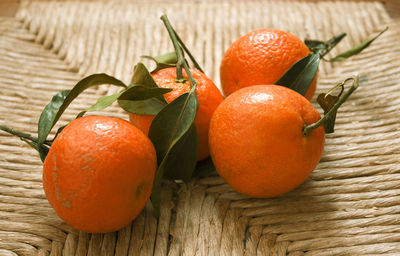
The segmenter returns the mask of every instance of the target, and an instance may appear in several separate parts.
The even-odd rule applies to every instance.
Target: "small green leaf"
[[[134,69],[134,73],[131,80],[131,85],[141,85],[145,87],[152,88],[158,88],[158,86],[154,80],[152,76],[146,67],[143,63],[139,62],[135,67]],[[155,97],[157,98],[161,101],[165,103],[167,103],[165,99],[162,95]]]
[[[58,113],[66,98],[70,92],[70,90],[64,90],[55,94],[49,104],[48,103],[41,114],[38,125],[38,144],[43,144],[43,143],[46,139],[51,129],[54,125],[57,120],[55,120]]]
[[[120,92],[115,94],[104,96],[98,99],[98,101],[93,105],[87,109],[86,108],[86,112],[100,111],[106,108],[111,105],[119,98],[122,93],[123,92]]]
[[[118,103],[121,108],[128,112],[139,115],[156,115],[168,104],[155,98],[152,98],[152,99],[136,101],[128,100],[118,100]]]
[[[198,136],[193,126],[198,106],[198,102],[195,90],[196,86],[193,86],[189,93],[184,93],[162,109],[155,117],[150,127],[149,133],[149,137],[156,149],[158,163],[159,163],[153,188],[151,199],[155,214],[159,216],[159,209],[161,186],[162,177],[173,177],[176,179],[182,179],[186,180],[191,177],[195,167],[197,152],[197,139],[192,138]],[[184,153],[184,157],[177,155]]]
[[[344,52],[329,60],[327,61],[331,62],[342,61],[350,57],[359,53],[369,46],[370,44],[386,31],[388,30],[388,27],[387,27],[377,35],[374,37],[366,41],[365,41],[358,45]]]
[[[162,109],[155,117],[150,127],[149,136],[156,148],[158,163],[161,163],[171,148],[189,129],[193,123],[195,118],[198,106],[198,102],[196,94],[192,92],[193,88],[189,93],[184,93]]]
[[[160,95],[149,99],[139,100],[134,101],[126,99],[118,99],[118,102],[121,108],[128,112],[140,115],[157,115],[159,111],[167,105],[167,103],[163,95]],[[144,64],[139,62],[134,69],[134,74],[131,81],[131,84],[141,85],[148,88],[159,88],[155,82],[150,73]]]
[[[140,115],[154,115],[158,114],[160,110],[166,106],[167,104],[164,99],[160,101],[160,96],[173,90],[169,88],[149,87],[145,87],[140,85],[136,85],[131,87],[127,90],[122,93],[118,100],[119,105],[126,111],[132,113]]]
[[[314,78],[317,71],[320,60],[320,53],[312,53],[299,61],[292,66],[275,84],[284,86],[296,91],[302,95],[305,95],[310,85]]]
[[[146,100],[154,97],[156,98],[160,98],[158,97],[163,95],[163,94],[171,92],[173,90],[170,88],[163,88],[155,87],[153,88],[147,87],[140,85],[133,85],[128,88],[122,92],[118,99],[123,100]]]
[[[307,46],[311,52],[318,52],[322,50],[326,49],[326,45],[325,42],[317,40],[305,40],[304,42]]]
[[[96,103],[78,115],[80,117],[87,112],[100,111],[113,104],[117,99],[122,102],[132,101],[134,105],[134,101],[141,101],[146,100],[153,97],[156,97],[169,92],[173,89],[165,88],[150,88],[139,85],[133,85],[115,94],[101,97]],[[151,111],[152,109],[155,107],[151,107]],[[124,106],[124,103],[121,104]]]
[[[180,179],[185,181],[189,181],[192,176],[193,172],[195,168],[196,164],[198,149],[198,140],[196,128],[193,124],[189,129],[176,143],[171,149],[168,153],[168,161],[166,161],[166,165],[164,168],[164,176],[175,180]]]
[[[193,170],[195,169],[197,156],[198,142],[197,134],[196,129],[193,124],[189,129],[175,145],[171,150],[168,155],[168,159],[162,161],[157,170],[156,175],[154,180],[153,189],[151,196],[151,200],[156,217],[159,217],[160,209],[160,201],[162,185],[162,181],[165,176],[171,179],[181,179],[187,182],[192,176]]]
[[[90,87],[95,86],[102,84],[112,84],[117,86],[126,87],[126,85],[121,81],[113,77],[103,73],[101,74],[97,74],[91,75],[81,80],[74,86],[72,90],[68,90],[62,91],[58,93],[53,97],[51,101],[44,109],[40,117],[38,127],[38,144],[39,146],[43,144],[51,130],[62,114],[72,101],[82,92]]]
[[[100,97],[95,104],[83,111],[78,114],[76,118],[80,118],[81,117],[87,112],[101,111],[114,103],[122,93],[122,90],[121,92],[114,94]]]
[[[176,180],[177,179],[181,179],[187,182],[192,176],[193,170],[195,169],[197,157],[198,141],[196,128],[193,124],[190,128],[175,145],[168,154],[168,160],[162,162],[157,170],[152,191],[151,200],[155,213],[158,217],[160,209],[159,210],[162,181],[164,177]]]
[[[177,56],[175,52],[171,52],[169,53],[157,56],[151,56],[145,55],[141,57],[149,59],[154,60],[156,64],[156,68],[152,71],[151,70],[151,74],[153,74],[162,69],[173,67],[175,67],[177,62]]]

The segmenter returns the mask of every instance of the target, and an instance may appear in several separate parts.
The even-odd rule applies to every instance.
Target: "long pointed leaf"
[[[145,65],[143,63],[139,62],[135,67],[133,76],[131,80],[131,84],[142,85],[149,88],[158,88],[158,86],[154,80],[152,76]],[[162,95],[159,96],[155,98],[157,98],[165,103],[167,103],[165,99]]]
[[[160,163],[167,154],[170,149],[187,131],[193,123],[195,118],[198,106],[198,102],[196,94],[192,93],[193,89],[189,93],[185,93],[181,95],[161,110],[155,117],[150,127],[149,136],[156,148],[158,161]]]
[[[159,99],[159,96],[161,96],[166,93],[170,92],[173,90],[170,88],[165,88],[153,87],[153,88],[142,86],[144,85],[133,85],[135,86],[130,86],[130,87],[123,91],[118,99],[123,100],[144,100],[149,99],[154,97],[155,98]]]
[[[175,67],[177,62],[177,56],[175,52],[171,52],[169,53],[157,56],[152,56],[144,55],[141,57],[153,60],[156,64],[156,68],[150,72],[153,74],[162,69],[168,68],[171,67]]]
[[[39,148],[43,144],[51,130],[62,114],[65,110],[76,97],[81,93],[88,88],[102,84],[112,84],[117,86],[126,87],[126,85],[121,81],[113,77],[103,73],[99,74],[95,74],[87,77],[78,82],[70,91],[66,90],[56,94],[53,98],[51,102],[46,106],[41,115],[39,120],[38,129],[38,142]]]
[[[118,102],[121,108],[128,112],[140,115],[157,115],[161,109],[165,107],[167,103],[163,95],[161,95],[148,99],[138,101],[138,100],[134,101],[125,99],[118,99]],[[135,67],[133,76],[130,84],[137,84],[142,85],[149,88],[158,88],[158,87],[147,68],[143,63],[139,62]]]
[[[118,99],[118,103],[121,108],[128,112],[139,115],[156,115],[168,104],[155,98],[150,98],[152,99],[136,101],[128,100],[122,100]]]
[[[293,65],[275,84],[284,86],[296,91],[301,94],[305,95],[317,71],[320,60],[320,55],[317,51],[317,53],[313,53],[305,57]]]
[[[197,156],[198,142],[196,128],[193,124],[191,127],[182,137],[175,145],[168,154],[164,161],[162,161],[157,170],[151,196],[151,200],[154,210],[155,215],[158,217],[160,210],[160,200],[162,180],[165,176],[172,179],[182,179],[187,182],[192,176],[194,168],[195,170]]]
[[[164,94],[172,91],[172,89],[166,88],[157,88],[159,87],[153,88],[146,87],[139,85],[133,85],[115,94],[104,96],[98,99],[96,103],[87,109],[86,108],[85,112],[100,111],[113,104],[117,99],[120,100],[135,101],[144,100]]]
[[[342,61],[350,57],[359,53],[365,49],[366,48],[381,35],[386,31],[388,30],[388,27],[387,27],[377,35],[374,37],[366,41],[365,41],[358,45],[344,52],[329,60],[327,61],[331,62]]]
[[[183,94],[173,101],[160,111],[154,119],[150,127],[149,133],[149,137],[155,146],[159,165],[155,180],[151,199],[155,214],[158,215],[159,211],[161,184],[162,179],[164,176],[187,180],[191,177],[194,170],[197,156],[197,134],[193,125],[198,107],[198,102],[194,86],[189,93]],[[179,154],[184,154],[179,156]]]
[[[167,88],[151,87],[146,87],[140,85],[134,86],[124,92],[118,99],[118,103],[125,111],[136,114],[141,115],[157,115],[161,109],[163,109],[167,104],[164,99],[160,99],[160,95],[162,98],[162,94],[170,92],[172,89]]]

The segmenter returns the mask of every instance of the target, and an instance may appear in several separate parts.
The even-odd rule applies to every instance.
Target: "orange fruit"
[[[95,116],[87,116],[75,120],[68,124],[57,137],[52,145],[44,163],[43,176],[43,185],[47,199],[58,215],[69,225],[79,230],[92,233],[102,233],[115,231],[129,224],[143,209],[151,194],[157,163],[155,150],[150,140],[142,132],[129,122],[118,118]]]
[[[199,144],[198,145],[198,160],[203,160],[209,156],[208,141],[208,133],[210,120],[214,111],[223,100],[223,96],[212,80],[203,73],[196,69],[189,69],[197,83],[196,92],[198,98],[199,104],[198,110],[195,121],[195,125],[197,130]],[[170,88],[174,90],[164,95],[165,98],[168,103],[172,101],[182,94],[189,91],[191,87],[188,77],[184,69],[183,72],[183,76],[186,80],[186,82],[182,83],[176,81],[176,68],[167,68],[159,71],[152,75],[158,86],[162,88]],[[129,116],[131,122],[146,134],[148,134],[149,129],[154,116],[144,115],[138,115],[130,113]]]
[[[295,36],[287,32],[275,29],[260,29],[249,33],[241,37],[232,43],[224,55],[220,67],[220,77],[222,90],[226,97],[240,88],[254,85],[273,84],[277,82],[291,66],[311,53],[305,43]],[[317,80],[316,75],[305,96],[309,101],[314,94]]]
[[[308,100],[296,92],[285,87],[273,85],[259,85],[244,88],[233,93],[224,100],[215,111],[210,124],[209,138],[211,158],[219,174],[234,190],[247,196],[265,198],[281,195],[293,189],[302,183],[314,169],[319,161],[324,147],[325,130],[322,126],[312,131],[306,136],[302,133],[303,126],[319,121],[320,116]]]

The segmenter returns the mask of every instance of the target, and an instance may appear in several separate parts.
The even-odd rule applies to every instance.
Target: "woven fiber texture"
[[[400,28],[400,21],[390,19],[381,2],[345,2],[247,1],[123,2],[22,2],[16,18],[0,18],[0,124],[31,133],[37,133],[37,120],[45,105],[57,91],[70,88],[83,76],[99,72],[106,72],[126,82],[130,80],[134,64],[140,60],[140,55],[156,55],[173,49],[159,16],[166,12],[172,23],[210,77],[219,84],[218,69],[224,51],[239,36],[258,28],[271,27],[287,30],[301,38],[326,39],[345,31],[349,36],[333,51],[333,55],[369,38],[388,25],[390,29],[362,53],[341,63],[321,63],[317,93],[325,91],[339,81],[358,73],[363,77],[359,88],[338,112],[336,133],[327,135],[325,150],[321,161],[309,179],[297,189],[281,197],[270,199],[247,198],[235,192],[215,174],[205,178],[192,179],[188,184],[164,183],[160,220],[153,217],[150,207],[146,207],[134,222],[117,232],[102,235],[79,232],[65,224],[55,213],[46,200],[41,183],[42,165],[36,152],[16,138],[0,131],[0,255],[266,255],[400,255]],[[114,89],[106,86],[89,90],[77,99],[63,116],[59,126],[71,120],[83,109],[94,103],[98,97],[112,93]],[[127,118],[127,114],[114,105],[100,114]]]

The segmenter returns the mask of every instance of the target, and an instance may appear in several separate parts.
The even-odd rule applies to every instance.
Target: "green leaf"
[[[366,48],[381,35],[386,31],[388,30],[388,27],[387,27],[377,35],[374,37],[366,41],[365,41],[358,45],[344,52],[329,60],[328,59],[329,62],[342,61],[350,57],[359,53],[365,49]]]
[[[310,50],[312,52],[317,53],[319,52],[323,58],[323,56],[324,56],[334,48],[346,35],[346,33],[342,33],[338,35],[337,35],[325,42],[324,41],[314,40],[305,40],[305,43]]]
[[[98,99],[96,103],[87,109],[86,108],[86,112],[100,111],[106,108],[111,105],[119,98],[122,93],[123,92],[120,92],[115,94],[104,96]]]
[[[72,101],[82,92],[90,87],[95,86],[102,84],[112,84],[117,86],[126,87],[126,85],[121,81],[113,77],[103,73],[101,74],[97,74],[91,75],[81,80],[74,86],[72,90],[68,90],[62,91],[58,93],[53,97],[51,101],[44,109],[40,117],[38,127],[38,144],[39,146],[43,144],[51,130],[62,114]]]
[[[149,133],[149,137],[156,149],[158,163],[159,163],[153,188],[151,199],[156,216],[159,214],[159,202],[161,187],[161,181],[164,176],[185,180],[191,177],[195,167],[197,152],[197,139],[194,140],[193,137],[198,137],[193,126],[198,107],[198,102],[195,90],[196,86],[193,86],[189,93],[184,93],[162,109],[155,117],[150,127]],[[185,155],[178,157],[178,153]]]
[[[140,85],[133,85],[124,90],[118,98],[118,99],[123,100],[144,100],[149,99],[154,97],[158,98],[164,94],[167,93],[171,92],[173,90],[170,88],[163,88],[155,87],[153,88],[147,87]]]
[[[43,144],[47,137],[51,129],[54,125],[57,120],[55,120],[58,113],[66,98],[70,92],[70,90],[64,90],[55,94],[49,104],[48,103],[41,114],[38,125],[38,144]]]
[[[314,78],[317,71],[320,60],[320,53],[312,53],[299,61],[292,66],[275,84],[284,86],[296,91],[302,95],[305,95],[310,85]]]
[[[156,217],[159,217],[160,209],[160,202],[162,186],[162,181],[165,176],[171,179],[181,179],[187,182],[191,177],[196,165],[198,144],[198,140],[196,128],[193,124],[190,128],[175,145],[168,154],[168,160],[162,161],[157,170],[155,177],[152,194],[151,195],[151,200]]]
[[[121,108],[128,112],[139,115],[156,115],[168,104],[153,98],[151,99],[138,101],[126,100],[118,100],[118,103]]]
[[[194,121],[198,106],[198,101],[195,93],[188,92],[181,95],[165,107],[156,115],[150,127],[149,136],[156,148],[158,163],[162,161],[172,146],[187,132]]]
[[[114,103],[122,93],[122,90],[121,92],[114,94],[100,97],[95,104],[83,111],[78,114],[76,118],[80,118],[81,117],[87,112],[101,111]]]
[[[167,103],[163,95],[159,95],[149,99],[139,100],[134,101],[129,99],[118,99],[118,102],[121,108],[128,112],[140,115],[157,115],[159,111],[167,105]],[[155,82],[150,73],[144,64],[139,62],[134,69],[134,74],[131,81],[131,84],[141,85],[148,88],[159,88]]]
[[[141,85],[145,87],[152,88],[158,88],[158,86],[154,80],[152,76],[146,67],[143,63],[139,62],[135,67],[134,69],[134,73],[131,80],[131,85],[135,84],[136,85]],[[165,103],[167,103],[165,99],[162,95],[159,96],[155,98],[157,98],[161,101]]]
[[[157,115],[167,104],[164,99],[160,101],[160,96],[173,90],[169,88],[163,88],[155,87],[151,88],[138,85],[129,88],[129,89],[122,93],[118,100],[120,107],[129,112],[140,115]]]
[[[305,40],[304,42],[307,46],[311,52],[317,52],[325,49],[326,47],[326,45],[324,41],[314,40]]]
[[[164,168],[164,176],[175,180],[180,179],[185,181],[189,181],[192,176],[193,172],[195,168],[196,164],[198,149],[198,140],[196,128],[193,124],[189,129],[176,143],[171,149],[168,153],[168,159]]]
[[[82,115],[86,112],[100,111],[113,104],[117,99],[124,102],[131,101],[141,101],[146,100],[153,97],[156,97],[169,92],[173,90],[169,88],[150,88],[139,85],[133,85],[117,93],[112,95],[104,96],[98,99],[96,103],[84,111],[79,114],[79,116],[84,116]]]
[[[156,67],[152,72],[151,70],[151,74],[153,74],[162,69],[173,67],[175,67],[177,62],[177,56],[175,52],[171,52],[169,53],[157,56],[151,56],[145,55],[141,57],[145,58],[150,59],[154,61],[156,63]]]

